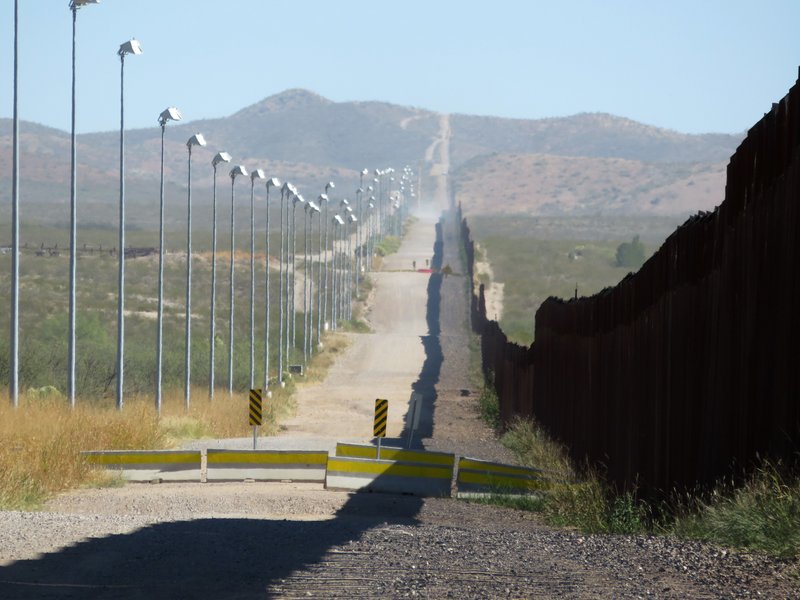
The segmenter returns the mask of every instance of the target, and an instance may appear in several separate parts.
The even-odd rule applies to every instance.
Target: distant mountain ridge
[[[603,113],[581,113],[573,116],[532,120],[452,115],[453,139],[451,143],[453,163],[459,164],[475,156],[497,152],[521,154],[549,154],[563,156],[602,158],[617,158],[655,162],[716,162],[728,159],[745,135],[717,134],[685,134],[644,124],[625,118]]]
[[[210,157],[218,150],[230,151],[236,161],[316,191],[332,178],[343,195],[353,195],[361,168],[410,165],[425,170],[424,155],[439,134],[440,113],[382,102],[335,102],[305,89],[290,89],[243,108],[228,117],[170,124],[166,130],[165,173],[169,185],[184,186],[186,152],[185,140],[200,130],[210,145],[196,152],[195,180],[203,190],[211,181]],[[715,165],[705,170],[717,172],[744,136],[721,134],[689,135],[645,125],[622,117],[598,113],[546,119],[530,120],[451,114],[451,173],[458,189],[460,179],[480,188],[480,176],[502,181],[504,177],[522,177],[538,199],[530,202],[520,190],[515,197],[518,211],[561,211],[562,203],[557,197],[543,197],[553,185],[542,186],[536,177],[544,172],[535,166],[545,157],[571,157],[569,162],[546,159],[550,175],[555,165],[569,165],[570,171],[613,170],[624,161]],[[25,121],[21,126],[21,177],[28,201],[63,204],[68,197],[69,165],[69,133]],[[116,193],[118,166],[118,132],[103,132],[78,135],[79,187],[85,188],[84,201],[111,203]],[[151,203],[159,191],[160,127],[126,131],[126,178],[130,183],[129,203]],[[598,177],[595,184],[590,177],[562,198],[564,211],[595,205],[605,192],[614,193],[608,177]],[[644,191],[614,202],[617,209],[670,211],[671,193],[651,199]],[[628,173],[649,173],[645,186],[673,189],[667,175],[681,176],[683,169],[641,169],[622,166]],[[0,160],[10,165],[11,122],[0,119]],[[0,202],[10,196],[10,168],[0,172]],[[692,203],[691,189],[679,201],[681,212]],[[635,179],[626,176],[624,190],[638,190]],[[705,208],[715,191],[705,192],[698,208]],[[583,202],[575,193],[591,196],[592,202]],[[205,194],[198,196],[198,202],[208,202]],[[512,155],[512,160],[496,159]]]

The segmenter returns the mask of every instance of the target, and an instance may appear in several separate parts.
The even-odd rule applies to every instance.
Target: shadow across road
[[[403,497],[388,507],[384,505],[390,497],[366,494],[353,495],[336,519],[325,521],[296,521],[228,518],[202,519],[155,524],[128,534],[89,540],[34,560],[25,560],[0,569],[0,598],[17,600],[66,599],[174,600],[178,599],[215,600],[223,598],[270,598],[270,587],[288,577],[295,571],[317,564],[329,549],[358,538],[366,529],[389,522],[410,523],[418,512],[421,499]]]

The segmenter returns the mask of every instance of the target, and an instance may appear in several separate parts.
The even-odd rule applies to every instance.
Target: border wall
[[[638,272],[592,297],[566,300],[551,297],[540,306],[535,319],[535,341],[528,349],[509,342],[496,322],[487,320],[482,286],[473,294],[471,322],[481,341],[483,371],[493,376],[505,425],[516,416],[533,417],[554,437],[567,445],[573,458],[603,468],[610,482],[626,490],[635,485],[647,493],[711,484],[717,479],[739,472],[759,456],[786,458],[797,454],[800,437],[800,81],[750,131],[729,162],[724,202],[717,209],[696,215],[678,228]],[[462,238],[470,274],[475,253],[467,222],[462,219]]]

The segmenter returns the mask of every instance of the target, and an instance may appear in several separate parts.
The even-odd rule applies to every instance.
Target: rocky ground
[[[0,597],[5,599],[62,598],[328,598],[332,597],[519,598],[796,598],[800,592],[796,564],[665,537],[627,536],[592,536],[547,527],[529,513],[447,499],[422,499],[406,496],[328,492],[313,484],[229,484],[138,484],[119,489],[81,490],[59,497],[42,513],[5,512],[0,517],[0,582]]]

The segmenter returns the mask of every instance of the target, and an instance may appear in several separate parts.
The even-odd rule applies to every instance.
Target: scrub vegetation
[[[616,285],[630,270],[629,266],[618,266],[616,256],[621,240],[629,239],[639,231],[647,233],[647,244],[639,242],[644,256],[649,256],[667,235],[673,222],[665,219],[628,219],[627,226],[633,228],[624,232],[620,219],[606,221],[600,217],[595,220],[599,231],[592,231],[584,218],[490,217],[469,217],[469,224],[478,245],[486,249],[496,281],[504,285],[502,315],[499,324],[512,341],[524,345],[530,344],[533,338],[535,312],[544,300],[551,296],[567,298],[592,295],[607,287]]]

